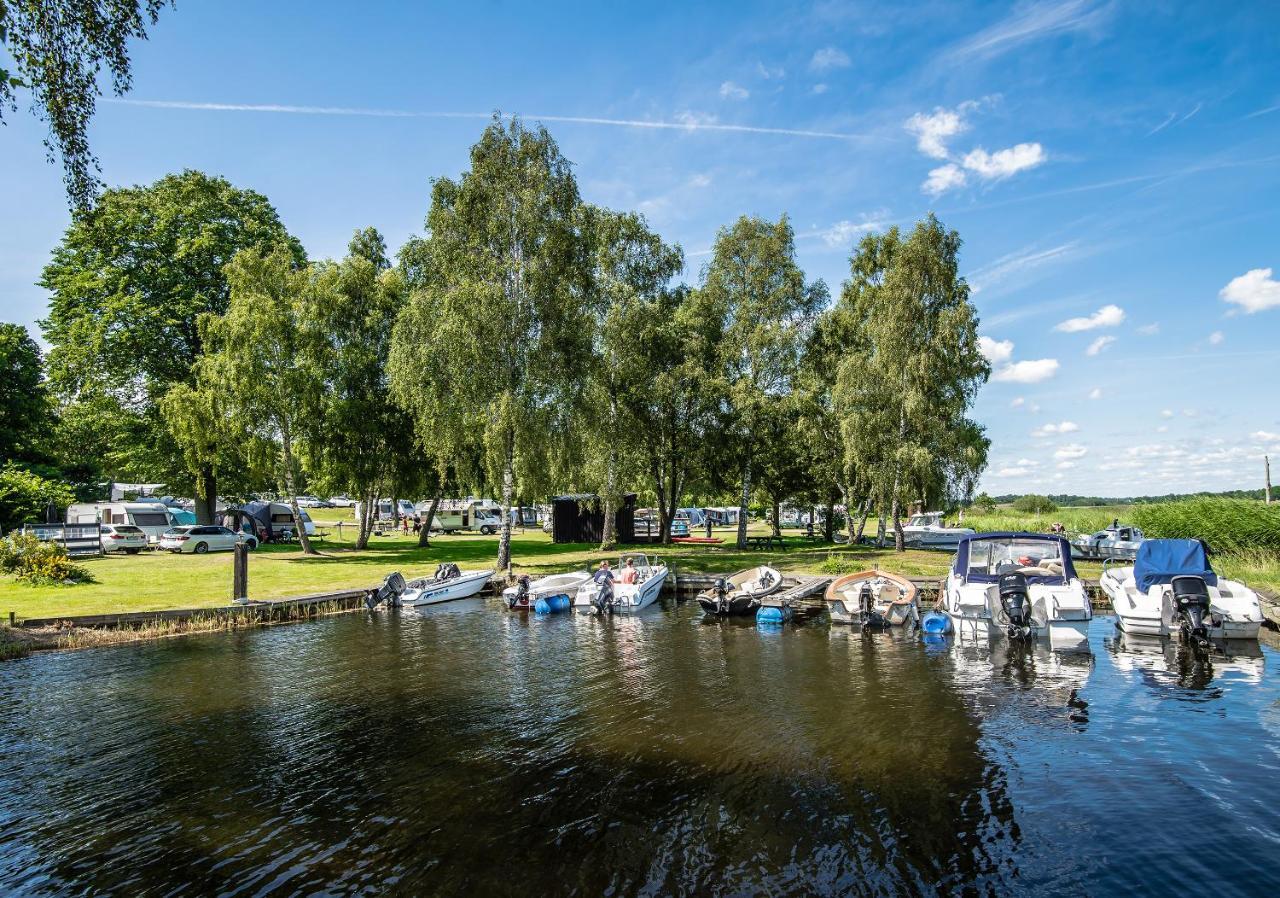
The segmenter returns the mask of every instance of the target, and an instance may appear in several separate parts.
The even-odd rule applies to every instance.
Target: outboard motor
[[[728,614],[729,610],[729,602],[727,597],[729,590],[729,586],[728,581],[724,578],[719,578],[714,582],[714,587],[716,598],[716,609],[718,614]]]
[[[530,585],[530,580],[528,575],[521,575],[518,580],[516,590],[508,601],[509,609],[514,609],[523,602],[527,603]]]
[[[872,588],[870,583],[865,581],[861,584],[858,597],[859,622],[864,629],[869,628],[887,626],[887,621],[874,610],[874,597]]]
[[[1006,628],[1009,639],[1026,639],[1031,633],[1031,604],[1029,599],[1027,582],[1024,574],[1017,572],[1000,575],[998,587],[1000,603],[1008,621]]]
[[[388,607],[398,607],[400,603],[400,598],[407,587],[406,581],[399,572],[394,572],[385,578],[383,584],[366,596],[366,602],[371,611],[384,601]]]
[[[595,596],[592,598],[591,603],[598,615],[612,614],[613,610],[614,591],[612,582],[606,578],[603,582],[599,583]]]
[[[1171,581],[1171,587],[1174,603],[1174,613],[1179,622],[1182,635],[1189,638],[1195,643],[1203,647],[1209,645],[1208,632],[1208,623],[1210,612],[1210,596],[1207,584],[1203,578],[1195,576],[1174,576]]]

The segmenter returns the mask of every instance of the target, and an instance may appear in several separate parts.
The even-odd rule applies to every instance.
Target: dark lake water
[[[1280,657],[1257,644],[1207,667],[1175,647],[1126,644],[1106,617],[1094,621],[1089,652],[1072,654],[935,645],[814,623],[770,630],[739,622],[704,623],[691,605],[651,609],[634,620],[517,617],[475,600],[427,611],[341,616],[314,623],[100,650],[40,655],[0,666],[0,894],[227,894],[728,895],[960,893],[977,894],[1279,894],[1280,882]]]

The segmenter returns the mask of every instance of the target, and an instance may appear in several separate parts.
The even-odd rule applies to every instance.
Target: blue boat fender
[[[774,606],[763,606],[758,609],[756,619],[758,623],[766,623],[780,624],[790,616],[790,609]]]
[[[950,633],[952,628],[950,618],[946,615],[935,611],[929,613],[924,616],[921,622],[921,627],[924,633],[929,634],[945,635]]]
[[[563,612],[569,610],[571,603],[570,597],[566,594],[560,594],[547,597],[541,597],[535,601],[534,606],[535,613],[540,614],[547,614]]]

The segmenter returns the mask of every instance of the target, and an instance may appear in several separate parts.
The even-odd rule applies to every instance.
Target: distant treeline
[[[1223,498],[1260,500],[1264,498],[1264,489],[1234,490],[1218,492],[1173,493],[1155,496],[1118,497],[1081,496],[1068,494],[1050,495],[1049,497],[1058,507],[1081,507],[1107,505],[1150,504],[1200,498]],[[1009,504],[1019,498],[1021,494],[1007,494],[994,497],[997,504]]]

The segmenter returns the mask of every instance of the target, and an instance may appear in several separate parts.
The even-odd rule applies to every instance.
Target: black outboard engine
[[[714,582],[714,587],[716,598],[716,609],[718,614],[729,614],[729,602],[727,597],[729,590],[729,586],[728,581],[724,578],[719,578]]]
[[[1025,639],[1031,634],[1031,606],[1025,574],[1014,572],[1000,575],[998,584],[1000,604],[1007,618],[1006,632],[1009,639]]]
[[[860,587],[858,595],[859,624],[864,628],[882,627],[887,625],[887,621],[874,610],[874,596],[871,584],[864,581]]]
[[[455,563],[447,562],[442,562],[437,568],[433,575],[433,579],[440,581],[456,578],[461,575],[460,569]]]
[[[384,583],[375,590],[366,595],[366,602],[370,610],[385,602],[388,607],[398,607],[400,603],[400,598],[407,587],[406,581],[399,572],[393,572],[384,579]]]
[[[603,582],[599,583],[596,594],[592,600],[592,604],[597,614],[611,614],[613,611],[614,590],[612,581],[606,578]]]
[[[509,609],[514,609],[523,602],[527,602],[530,585],[530,580],[528,575],[521,575],[518,580],[516,590],[508,601]]]
[[[1209,645],[1208,632],[1208,623],[1210,615],[1210,596],[1207,584],[1203,578],[1195,576],[1174,576],[1171,581],[1175,618],[1179,621],[1181,634],[1202,647]]]

